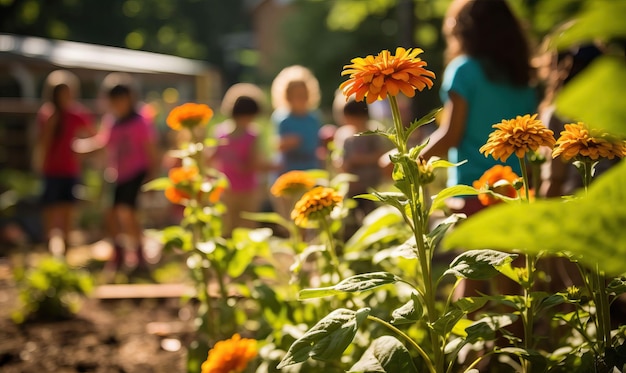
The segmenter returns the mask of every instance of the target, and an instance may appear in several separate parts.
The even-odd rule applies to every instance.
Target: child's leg
[[[116,186],[114,200],[114,213],[126,251],[129,254],[126,258],[126,264],[132,267],[139,265],[145,265],[142,244],[142,230],[136,207],[138,195],[146,173],[141,173],[131,179]]]

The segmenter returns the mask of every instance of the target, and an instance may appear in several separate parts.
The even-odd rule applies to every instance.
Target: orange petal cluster
[[[165,196],[171,203],[179,204],[190,198],[189,189],[189,184],[198,177],[199,173],[198,168],[194,166],[187,167],[177,167],[170,169],[168,176],[172,184],[165,189]]]
[[[426,87],[431,88],[433,84],[432,79],[436,78],[433,72],[425,69],[426,62],[416,56],[423,52],[420,48],[408,49],[397,47],[394,56],[387,50],[383,50],[377,56],[369,55],[364,58],[359,57],[351,60],[352,64],[344,66],[343,75],[349,75],[349,79],[340,86],[347,98],[354,94],[357,101],[361,101],[365,98],[370,105],[378,99],[385,99],[387,95],[396,96],[401,92],[408,97],[413,97],[416,90],[422,91]]]
[[[292,195],[297,195],[306,191],[315,186],[315,180],[308,172],[295,170],[283,174],[275,181],[270,190],[271,194],[277,197]]]
[[[518,197],[518,193],[513,185],[520,177],[514,172],[510,166],[496,165],[483,173],[479,180],[473,182],[473,187],[479,190],[488,190],[493,192],[510,198],[514,198]],[[487,206],[501,202],[502,201],[491,193],[481,193],[477,196],[482,205]]]
[[[541,121],[537,119],[537,114],[531,115],[528,114],[523,116],[518,116],[514,119],[508,120],[504,120],[500,123],[492,126],[495,130],[489,136],[487,143],[480,148],[480,152],[487,156],[491,155],[495,159],[505,161],[514,153],[518,158],[522,158],[530,151],[536,151],[541,146],[546,146],[552,149],[555,143],[554,133],[543,125]]]
[[[304,194],[296,204],[291,213],[291,217],[295,222],[297,226],[305,227],[309,220],[317,220],[325,217],[338,205],[342,202],[343,198],[339,195],[335,189],[324,187],[317,187]]]
[[[207,124],[214,114],[213,110],[208,106],[204,104],[188,103],[173,108],[168,116],[166,121],[169,127],[175,130],[179,130],[183,128],[192,128],[199,125],[203,125]]]
[[[626,157],[626,142],[615,138],[605,133],[592,133],[583,122],[565,124],[565,130],[561,132],[558,140],[552,154],[554,158],[561,156],[565,161],[579,157],[584,157],[593,160],[597,160],[601,158],[612,159],[616,157],[621,158]]]
[[[250,361],[254,359],[257,355],[257,348],[256,341],[252,339],[242,338],[239,334],[235,334],[229,339],[217,342],[211,351],[209,351],[207,360],[201,365],[201,373],[242,373],[246,368]]]

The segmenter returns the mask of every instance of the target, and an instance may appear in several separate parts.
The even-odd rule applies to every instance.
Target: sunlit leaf
[[[489,300],[484,297],[465,297],[458,300],[453,304],[465,313],[470,313],[476,311],[484,306]]]
[[[440,223],[431,231],[426,235],[427,240],[431,249],[433,249],[437,247],[449,229],[457,223],[458,221],[466,218],[464,214],[452,214]]]
[[[449,269],[445,271],[444,275],[453,275],[459,278],[463,278],[475,280],[483,280],[491,278],[499,273],[496,268],[512,261],[519,255],[491,250],[471,250],[461,254],[454,259],[450,265]]]
[[[374,255],[373,260],[375,264],[379,263],[386,259],[390,258],[394,258],[401,257],[407,259],[418,259],[418,254],[416,241],[414,236],[412,236],[403,243],[401,245],[380,251]]]
[[[626,218],[626,208],[621,208],[626,202],[626,193],[623,186],[626,185],[626,162],[622,162],[598,178],[589,189],[589,196],[565,202],[558,200],[538,201],[531,204],[502,205],[491,207],[467,220],[444,239],[443,246],[470,249],[493,248],[504,250],[521,250],[531,253],[545,251],[556,254],[569,253],[579,261],[589,266],[599,265],[609,275],[622,274],[626,267]]]
[[[167,177],[162,177],[150,181],[146,183],[142,186],[142,190],[145,191],[164,190],[168,187],[172,185],[172,184],[171,180]]]
[[[433,330],[439,335],[444,336],[451,332],[451,331],[456,324],[465,314],[461,309],[452,308],[432,324],[430,325]]]
[[[597,0],[588,3],[586,9],[565,29],[557,29],[558,34],[553,37],[552,44],[561,49],[566,49],[576,45],[582,45],[599,40],[606,41],[622,38],[626,38],[626,24],[623,17],[626,12],[626,5],[623,1],[605,0]]]
[[[326,316],[292,344],[287,353],[277,367],[277,369],[306,361],[309,358],[324,361],[334,360],[340,358],[344,351],[352,341],[359,327],[369,314],[370,308],[364,308],[357,311],[346,309],[337,309]]]
[[[409,301],[402,306],[396,309],[392,313],[392,317],[391,324],[401,324],[414,323],[418,321],[422,318],[423,314],[423,307],[417,294],[413,292]]]
[[[324,297],[346,292],[351,293],[357,293],[370,290],[385,285],[394,283],[400,280],[398,277],[391,273],[385,272],[374,272],[353,276],[345,279],[333,286],[313,289],[304,289],[299,292],[299,300]]]
[[[410,353],[402,343],[394,337],[390,336],[383,336],[374,340],[361,357],[359,361],[352,366],[348,371],[350,373],[399,373],[397,372],[407,373],[418,372],[412,360]]]
[[[592,127],[626,138],[626,105],[622,105],[622,96],[623,90],[626,85],[626,61],[621,57],[604,56],[599,58],[564,87],[558,96],[556,102],[558,112],[562,117],[569,118],[574,121],[582,121]],[[589,104],[589,97],[593,97],[593,104]],[[626,29],[626,22],[619,21]]]
[[[435,210],[439,210],[445,207],[445,202],[448,198],[462,196],[470,196],[479,194],[478,190],[472,187],[464,185],[458,185],[450,187],[443,190],[433,197],[433,199],[430,210],[431,215]]]

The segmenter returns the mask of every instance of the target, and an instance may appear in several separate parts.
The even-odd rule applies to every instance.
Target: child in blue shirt
[[[316,154],[316,150],[318,145],[318,133],[321,123],[314,113],[309,110],[309,91],[305,82],[300,80],[294,80],[287,84],[285,95],[288,106],[288,113],[278,124],[278,133],[280,137],[279,146],[279,150],[281,154],[283,166],[281,172],[286,172],[294,170],[306,170],[318,168],[319,166]]]

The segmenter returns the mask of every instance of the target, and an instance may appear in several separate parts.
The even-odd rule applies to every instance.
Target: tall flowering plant
[[[301,290],[300,299],[318,298],[344,294],[352,296],[394,283],[410,287],[409,295],[402,306],[392,312],[391,319],[375,316],[372,309],[356,298],[347,302],[348,308],[335,309],[294,342],[277,368],[287,367],[308,359],[325,360],[337,358],[350,344],[360,326],[368,322],[381,325],[394,335],[381,337],[373,341],[360,360],[353,365],[350,371],[418,372],[418,368],[405,344],[417,354],[424,370],[433,373],[452,371],[455,359],[445,359],[449,349],[448,342],[458,322],[485,303],[452,302],[451,294],[446,303],[438,302],[437,290],[443,277],[451,275],[458,277],[456,284],[463,278],[484,279],[498,273],[494,268],[511,262],[516,255],[492,251],[462,254],[442,276],[436,277],[433,262],[434,252],[445,233],[461,216],[453,215],[431,230],[428,223],[431,214],[442,207],[447,198],[459,195],[477,195],[482,192],[469,186],[456,186],[443,190],[431,200],[426,197],[424,187],[434,180],[434,169],[456,166],[446,161],[437,159],[423,160],[419,154],[426,144],[409,148],[408,139],[417,128],[434,120],[437,110],[405,127],[398,109],[397,96],[403,94],[412,98],[416,92],[433,86],[434,73],[426,69],[427,63],[419,58],[420,49],[397,48],[395,52],[383,51],[377,55],[353,59],[351,64],[345,67],[343,74],[350,77],[341,87],[347,97],[354,95],[357,100],[365,100],[370,103],[380,99],[389,99],[394,127],[388,131],[378,131],[361,135],[377,135],[386,137],[395,145],[396,151],[390,156],[394,166],[393,175],[394,184],[399,192],[373,192],[359,197],[390,205],[400,213],[412,236],[391,255],[414,261],[416,278],[406,278],[401,274],[386,272],[361,273],[346,278],[340,275],[339,282],[327,287]],[[326,220],[324,206],[333,199],[317,195],[312,198],[305,195],[296,205],[293,218],[303,219],[301,212],[310,211]],[[413,338],[406,328],[417,326],[427,338]],[[498,325],[490,320],[481,320],[478,325]],[[322,207],[309,210],[312,200]],[[453,348],[451,352],[454,357],[459,350]],[[332,238],[327,244],[332,249]],[[467,338],[479,338],[473,334]]]

